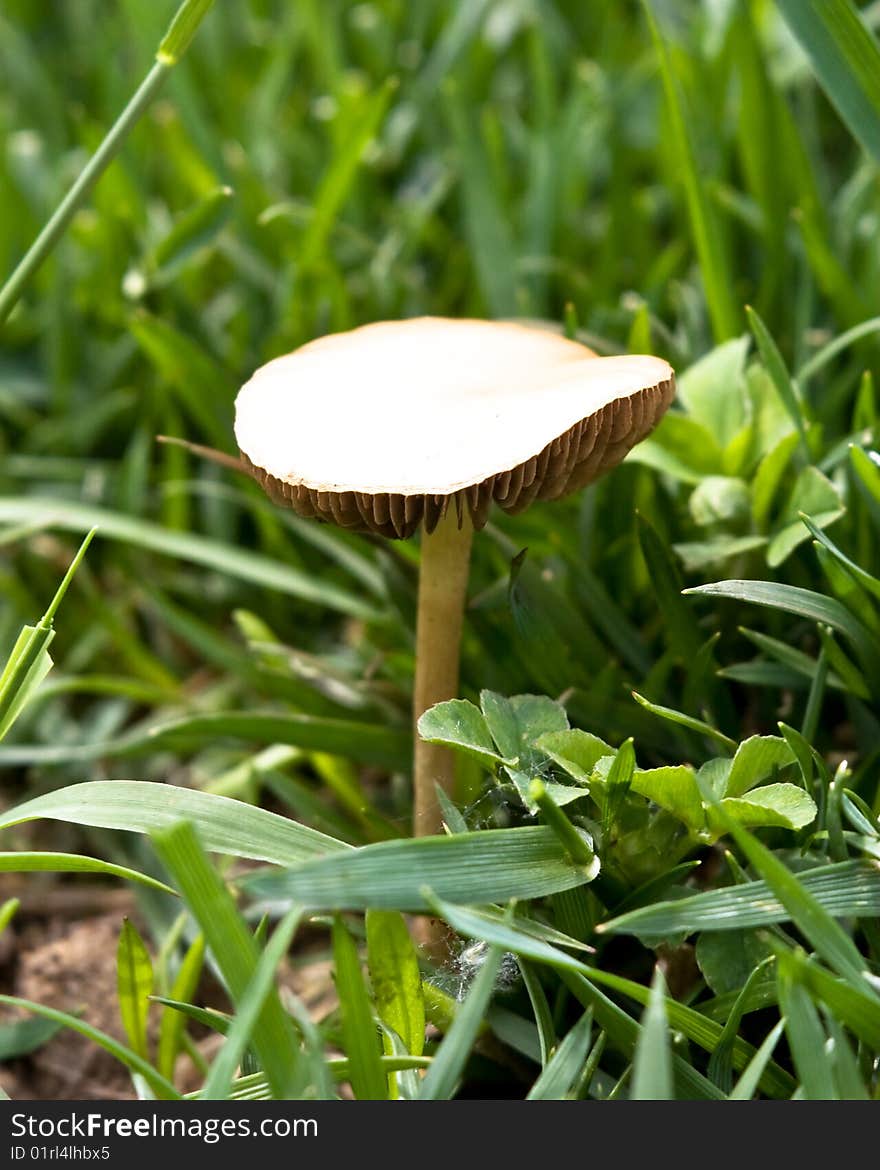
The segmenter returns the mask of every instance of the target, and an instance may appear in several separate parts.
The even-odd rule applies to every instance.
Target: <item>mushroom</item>
[[[429,318],[377,323],[318,339],[259,368],[236,398],[235,436],[245,465],[272,498],[304,515],[352,529],[404,540],[422,528],[416,643],[414,720],[432,705],[457,695],[460,645],[472,534],[484,526],[493,502],[515,514],[537,499],[552,500],[577,490],[612,468],[656,425],[674,396],[674,372],[666,362],[650,355],[600,358],[580,344],[545,329],[520,324]],[[443,828],[436,786],[451,792],[455,761],[448,749],[422,742],[416,733],[414,767],[414,835],[432,835]]]

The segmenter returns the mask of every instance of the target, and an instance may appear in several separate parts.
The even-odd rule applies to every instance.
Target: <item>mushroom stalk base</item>
[[[414,705],[414,724],[424,711],[435,704],[458,696],[460,644],[468,579],[473,528],[466,513],[460,528],[455,508],[451,504],[432,534],[422,534],[418,603]],[[442,815],[437,797],[436,786],[451,794],[454,782],[455,757],[449,749],[421,741],[414,726],[414,837],[433,835],[442,831]]]

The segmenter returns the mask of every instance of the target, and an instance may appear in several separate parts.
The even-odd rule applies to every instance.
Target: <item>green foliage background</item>
[[[583,941],[599,921],[630,911],[635,886],[658,879],[637,905],[696,890],[671,866],[742,824],[763,825],[770,862],[737,839],[746,877],[768,882],[820,965],[787,948],[756,1003],[784,1005],[793,1061],[760,1083],[771,1095],[872,1093],[876,988],[857,1027],[822,978],[855,980],[829,927],[818,942],[784,900],[773,865],[857,864],[857,880],[836,870],[865,964],[878,962],[870,858],[878,858],[880,479],[876,449],[880,199],[877,177],[876,5],[806,4],[518,0],[244,3],[217,0],[189,49],[3,328],[0,370],[0,642],[7,646],[45,610],[83,534],[100,529],[66,597],[51,651],[57,665],[0,746],[3,801],[10,806],[84,780],[162,781],[269,806],[350,844],[372,846],[406,835],[416,549],[327,530],[275,510],[247,478],[157,434],[231,452],[234,392],[257,365],[318,335],[378,319],[425,314],[528,318],[564,327],[601,353],[659,352],[677,368],[680,401],[651,439],[610,477],[572,499],[493,521],[476,542],[461,694],[545,695],[564,702],[563,724],[523,723],[524,780],[484,755],[463,762],[457,801],[469,830],[520,824],[530,781],[570,782],[568,745],[537,740],[572,727],[637,756],[609,776],[607,753],[586,770],[598,806],[574,805],[573,821],[596,832],[606,871],[587,911],[557,901],[544,924]],[[11,271],[150,67],[175,6],[130,0],[52,5],[9,0],[0,17],[0,271]],[[623,1009],[586,996],[581,968],[556,964],[551,988],[515,928],[454,923],[522,956],[526,993],[515,1035],[535,1027],[544,1066],[539,1094],[610,1093],[639,1035],[645,1036],[631,1081],[634,1095],[668,1095],[706,1080],[730,1092],[733,1043],[771,947],[733,982],[718,974],[710,931],[697,943],[708,1019],[734,1022],[705,1044],[716,1064],[676,1053],[675,1091],[664,1052],[663,988],[655,981],[642,1034]],[[350,1008],[340,1027],[365,1096],[386,1082],[400,1049],[378,1054],[347,934],[338,920],[332,937]],[[57,833],[61,844],[160,875],[153,851],[96,813]],[[813,823],[710,807],[771,783],[795,784],[819,809]],[[264,1043],[271,999],[246,1003],[260,1062],[276,1094],[324,1083],[321,1060],[293,1073]],[[481,1020],[479,997],[425,1081],[429,1096],[452,1093]],[[719,764],[754,736],[773,737],[772,762],[733,792],[718,785]],[[596,967],[649,993],[651,956],[636,943]],[[375,905],[414,909],[406,852]],[[164,837],[159,853],[178,886],[198,844]],[[144,892],[144,911],[156,938],[165,938],[175,915],[164,895]],[[817,1079],[806,1055],[817,1035],[840,1055],[832,1081]],[[690,932],[665,920],[632,926],[652,947]],[[550,1074],[549,994],[565,1039]],[[226,980],[241,1007],[252,971]],[[183,952],[173,954],[163,994],[181,1002],[172,986]],[[740,872],[716,851],[723,886]],[[321,1046],[299,1019],[309,1061]],[[676,778],[690,795],[658,800]],[[486,760],[501,782],[485,793]],[[416,1092],[405,1071],[393,1091]],[[575,1000],[596,1016],[572,1019]],[[492,995],[488,975],[472,994]]]

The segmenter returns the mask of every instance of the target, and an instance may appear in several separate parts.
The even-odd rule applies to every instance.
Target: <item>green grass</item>
[[[172,1096],[175,1058],[191,1050],[190,1021],[221,1005],[228,1046],[202,1076],[208,1096],[334,1096],[342,1079],[363,1096],[680,1097],[876,1097],[880,1023],[877,867],[880,862],[880,465],[875,387],[880,369],[877,5],[534,0],[532,5],[254,0],[188,7],[204,17],[185,53],[134,108],[114,158],[54,232],[43,262],[7,289],[0,339],[0,646],[12,659],[2,679],[2,867],[131,882],[154,976],[130,927],[119,956],[128,1047],[44,1006],[39,1031],[4,1022],[4,1053],[34,1048],[57,1026],[75,1027],[127,1064],[141,1090]],[[606,354],[650,349],[675,365],[679,399],[656,432],[612,475],[571,499],[492,519],[475,541],[455,736],[436,710],[422,731],[457,740],[461,763],[448,842],[407,842],[417,544],[376,541],[303,521],[270,505],[255,483],[197,452],[198,443],[233,455],[232,398],[257,365],[318,335],[373,320],[424,314],[544,319]],[[51,25],[25,0],[9,0],[0,18],[0,281],[15,270],[151,70],[175,3],[62,4]],[[301,920],[335,961],[342,1008],[317,1021],[274,980]],[[420,981],[396,914],[432,908],[470,942]],[[199,978],[203,960],[225,984],[230,1002],[204,1004]],[[98,533],[54,604],[81,539],[96,525]],[[232,858],[253,858],[263,868],[243,882]],[[161,1019],[158,1048],[143,1020]],[[438,1028],[423,1048],[422,1019]]]

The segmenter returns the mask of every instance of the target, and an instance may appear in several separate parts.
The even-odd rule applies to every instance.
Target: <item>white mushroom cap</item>
[[[540,328],[486,321],[421,318],[374,324],[319,339],[258,369],[236,398],[235,434],[242,456],[272,496],[291,505],[301,514],[397,537],[409,536],[422,521],[430,532],[450,502],[469,510],[476,528],[484,524],[493,499],[507,511],[519,511],[535,498],[553,498],[575,490],[617,464],[655,425],[674,395],[674,372],[664,360],[645,356],[599,358],[583,346]]]

